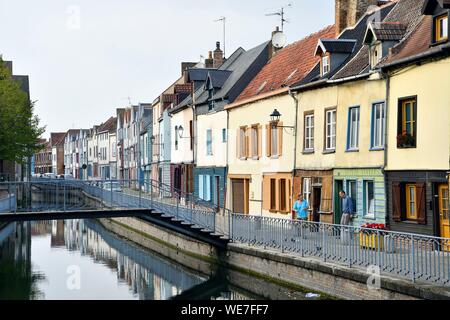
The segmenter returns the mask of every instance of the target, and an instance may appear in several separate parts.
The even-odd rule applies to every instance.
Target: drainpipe
[[[388,71],[386,72],[382,72],[382,76],[386,79],[386,88],[385,111],[385,132],[384,155],[384,163],[382,169],[382,174],[384,175],[385,193],[385,211],[386,209],[385,216],[386,224],[389,225],[389,216],[388,199],[389,187],[388,180],[386,174],[386,170],[388,163],[388,150],[389,142],[388,144],[389,133],[388,135],[389,129],[389,116],[390,94],[390,75]]]
[[[224,208],[227,209],[227,200],[228,194],[227,190],[228,190],[228,183],[229,163],[229,127],[230,111],[228,110],[226,110],[227,114],[227,118],[226,135],[227,142],[226,143],[226,173],[224,178],[225,180],[225,185],[224,204]],[[231,209],[232,208],[228,209],[231,210]]]
[[[295,129],[294,136],[295,134],[294,154],[294,158],[292,176],[292,194],[291,196],[293,201],[294,197],[293,191],[294,189],[295,170],[296,168],[297,151],[298,133],[297,135],[298,129],[298,124],[299,100],[291,90],[291,88],[289,88],[288,94],[291,96],[294,101],[295,105]]]

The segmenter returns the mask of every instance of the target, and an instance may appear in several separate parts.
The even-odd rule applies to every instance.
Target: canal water
[[[190,269],[119,237],[105,229],[101,224],[94,220],[69,220],[67,221],[49,221],[12,223],[6,226],[0,227],[0,300],[4,299],[37,300],[41,299],[56,300],[163,300],[180,298],[195,299],[239,300],[256,299],[305,299],[305,292],[297,292],[267,284],[275,294],[262,296],[228,283],[226,277],[219,278]],[[267,286],[259,280],[259,286],[264,288]],[[252,278],[245,281],[252,284]]]

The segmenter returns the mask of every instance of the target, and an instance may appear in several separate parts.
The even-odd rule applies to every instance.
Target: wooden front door
[[[248,180],[242,179],[233,179],[232,182],[232,193],[233,207],[233,211],[234,213],[243,214],[248,214]]]
[[[450,222],[449,203],[449,185],[439,185],[439,205],[440,225],[441,237],[450,239]],[[448,240],[444,245],[444,250],[450,251],[450,240]]]

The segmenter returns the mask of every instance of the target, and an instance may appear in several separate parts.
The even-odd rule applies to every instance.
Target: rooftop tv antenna
[[[284,25],[285,23],[289,23],[289,20],[285,19],[285,9],[288,7],[292,7],[292,3],[287,4],[289,5],[284,6],[278,11],[273,13],[267,14],[265,15],[268,16],[280,16],[281,22],[281,32],[285,31],[284,30]]]
[[[213,21],[216,22],[222,22],[223,24],[223,49],[224,47],[223,54],[225,59],[226,55],[226,17],[223,16],[218,19]]]

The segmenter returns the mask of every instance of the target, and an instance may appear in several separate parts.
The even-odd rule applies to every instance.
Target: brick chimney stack
[[[371,6],[377,6],[382,3],[382,1],[376,0],[335,0],[335,18],[337,37],[345,29],[348,27],[354,26],[358,21],[367,11]]]
[[[209,58],[205,59],[205,68],[213,68],[214,66],[214,62],[213,55],[212,51],[209,51],[208,53],[208,57]]]
[[[213,53],[213,58],[214,62],[213,67],[216,68],[220,67],[224,61],[224,60],[223,52],[220,47],[220,42],[216,42],[216,48]]]

